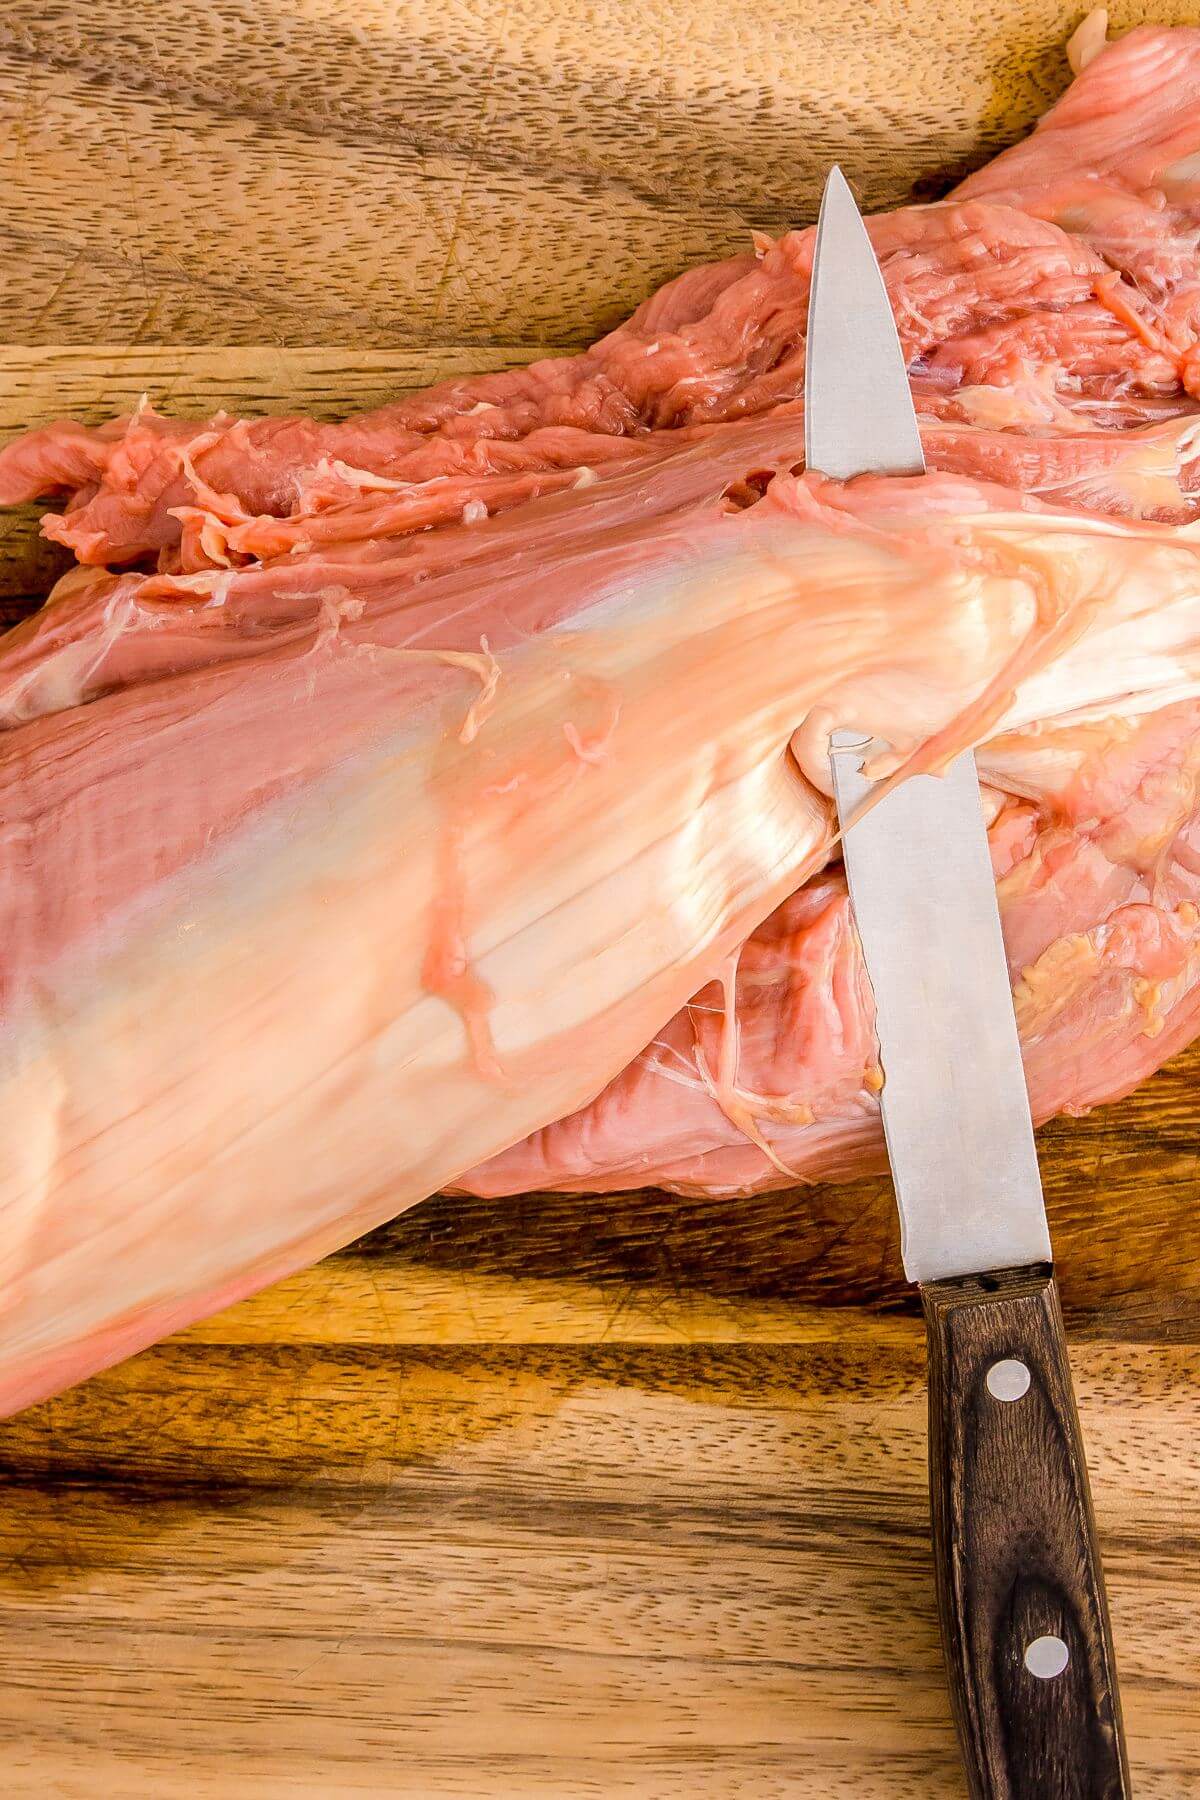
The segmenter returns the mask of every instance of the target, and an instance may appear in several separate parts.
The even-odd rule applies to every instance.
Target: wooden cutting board
[[[885,1182],[727,1202],[637,1196],[434,1202],[318,1268],[0,1429],[0,1717],[9,1794],[256,1800],[339,1795],[932,1800],[961,1793],[939,1663],[926,1532],[922,1337],[901,1280]],[[70,411],[103,417],[142,393],[177,411],[302,405],[332,414],[450,371],[515,362],[586,341],[672,271],[811,214],[824,165],[839,156],[871,205],[929,192],[1025,127],[1064,81],[1061,45],[1079,12],[1040,0],[764,0],[748,12],[706,0],[218,1],[216,5],[4,0],[0,23],[2,193],[0,430]],[[1195,1253],[1200,1054],[1193,1053],[1119,1107],[1045,1130],[1042,1149],[1108,1569],[1139,1800],[1200,1797],[1200,1466],[1196,1454],[1200,1260]],[[54,575],[27,511],[0,520],[0,597],[11,613]]]

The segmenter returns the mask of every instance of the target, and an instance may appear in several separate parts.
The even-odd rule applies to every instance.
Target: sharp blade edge
[[[876,802],[845,832],[844,853],[851,898],[875,1001],[884,1083],[880,1102],[902,1225],[902,1246],[906,1273],[919,1282],[1050,1260],[1051,1249],[974,757],[966,751],[940,776],[914,776]],[[805,414],[807,464],[843,481],[862,473],[913,474],[924,470],[918,425],[890,302],[863,222],[845,179],[834,169],[823,197],[814,255],[808,336]],[[874,790],[862,763],[887,747],[842,730],[833,736],[833,787],[844,829]]]

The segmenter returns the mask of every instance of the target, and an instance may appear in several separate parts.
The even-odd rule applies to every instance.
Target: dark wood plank
[[[290,1343],[288,1316],[278,1312],[274,1347],[188,1341],[168,1345],[0,1428],[0,1730],[6,1746],[5,1792],[239,1800],[300,1795],[535,1796],[825,1800],[960,1800],[963,1792],[938,1642],[924,1452],[924,1355],[919,1324],[829,1310],[792,1321],[807,1343],[405,1344]],[[1075,1347],[1076,1377],[1110,1588],[1139,1800],[1195,1800],[1200,1794],[1200,1712],[1196,1707],[1199,1478],[1184,1426],[1200,1367],[1197,1349],[1094,1342]],[[320,1308],[315,1288],[297,1330]]]

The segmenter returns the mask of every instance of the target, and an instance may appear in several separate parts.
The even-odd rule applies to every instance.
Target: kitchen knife
[[[975,1800],[1113,1800],[1130,1792],[1108,1615],[974,758],[965,752],[941,776],[914,775],[860,814],[874,784],[862,769],[883,742],[840,730],[832,740],[831,761],[851,902],[874,995],[883,1073],[882,1116],[900,1216],[904,1267],[921,1289],[929,1352],[929,1446],[934,1555],[944,1652],[965,1767]],[[842,480],[867,472],[909,476],[925,472],[920,435],[890,302],[862,219],[844,177],[834,168],[825,187],[816,237],[808,322],[805,431],[808,468]]]

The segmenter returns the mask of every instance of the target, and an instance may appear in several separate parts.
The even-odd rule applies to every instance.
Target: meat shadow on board
[[[420,1521],[444,1502],[438,1462],[554,1415],[578,1392],[631,1387],[736,1405],[738,1393],[859,1378],[822,1344],[521,1344],[397,1345],[380,1332],[376,1341],[289,1342],[285,1320],[275,1342],[221,1342],[216,1332],[170,1340],[0,1425],[0,1594],[26,1598],[87,1582],[118,1553],[149,1579],[207,1519],[237,1531],[249,1566],[286,1561],[297,1517],[324,1534],[366,1526],[383,1505],[390,1522]],[[658,1292],[886,1310],[916,1306],[899,1264],[897,1222],[886,1176],[850,1184],[796,1188],[744,1198],[687,1198],[656,1191],[591,1196],[534,1194],[499,1200],[436,1196],[340,1254],[374,1281],[370,1265],[387,1263],[390,1281],[403,1283],[405,1268],[546,1282],[585,1281],[611,1293],[615,1313],[631,1291],[642,1310]],[[1200,1184],[1192,1114],[1200,1048],[1193,1048],[1126,1100],[1080,1120],[1058,1119],[1040,1132],[1041,1159],[1072,1336],[1200,1342],[1197,1261],[1188,1257]],[[909,1353],[894,1345],[887,1359],[888,1381],[918,1406],[923,1353],[916,1335]]]
[[[347,1249],[345,1257],[541,1280],[570,1280],[744,1299],[915,1312],[920,1301],[904,1276],[890,1179],[884,1173],[841,1184],[812,1184],[749,1196],[685,1197],[654,1189],[602,1194],[533,1193],[500,1199],[438,1194]],[[1194,1102],[1200,1047],[1194,1046],[1127,1098],[1082,1118],[1058,1118],[1040,1128],[1039,1151],[1064,1305],[1076,1326],[1191,1341],[1200,1340],[1200,1252],[1190,1252],[1200,1191],[1200,1158],[1195,1145]]]
[[[299,1316],[297,1339],[277,1320],[277,1341],[222,1341],[218,1329],[170,1340],[0,1424],[0,1593],[16,1597],[69,1588],[111,1564],[115,1544],[144,1571],[158,1566],[206,1519],[239,1520],[247,1557],[277,1560],[298,1512],[323,1532],[352,1529],[383,1504],[392,1523],[441,1505],[437,1463],[495,1435],[551,1417],[578,1392],[631,1387],[733,1404],[743,1391],[859,1378],[826,1344],[397,1344],[361,1316],[313,1342]],[[612,1295],[614,1316],[630,1295],[642,1311],[661,1293],[886,1311],[917,1306],[899,1265],[897,1220],[886,1176],[738,1198],[686,1198],[655,1190],[596,1196],[533,1194],[500,1200],[437,1195],[340,1254],[375,1286],[372,1265],[388,1264],[389,1282],[403,1284],[405,1268],[545,1283],[585,1281]],[[1057,1119],[1040,1132],[1041,1159],[1066,1305],[1075,1338],[1200,1342],[1200,1268],[1189,1252],[1200,1185],[1193,1116],[1200,1047],[1192,1047],[1126,1100],[1081,1119]],[[918,1405],[923,1354],[918,1337],[889,1351],[887,1381]]]

